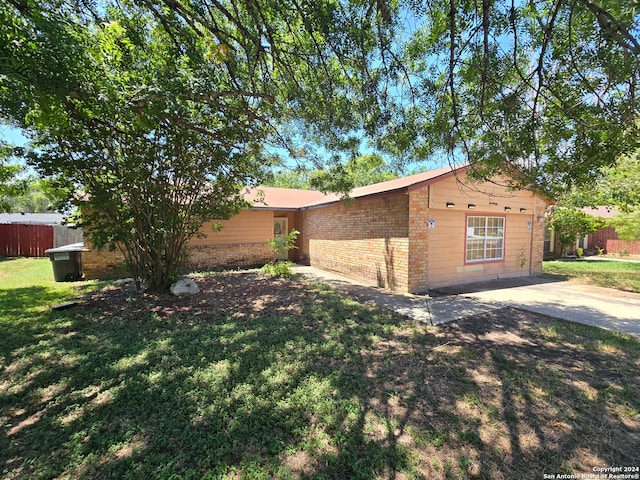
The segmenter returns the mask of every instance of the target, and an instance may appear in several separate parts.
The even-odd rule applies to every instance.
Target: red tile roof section
[[[253,208],[276,209],[294,209],[314,207],[337,202],[341,199],[340,195],[333,193],[324,194],[318,191],[267,187],[260,186],[249,189],[244,198],[253,204]],[[467,166],[457,167],[446,166],[442,168],[401,178],[391,180],[353,189],[350,193],[350,198],[358,198],[407,189],[413,186],[430,183],[435,180],[452,174],[456,171],[460,172],[466,170]]]

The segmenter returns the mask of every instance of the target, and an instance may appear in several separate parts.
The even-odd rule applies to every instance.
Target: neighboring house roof
[[[315,207],[338,202],[343,198],[339,195],[334,193],[325,194],[319,191],[266,187],[256,187],[248,190],[244,198],[253,204],[253,208],[294,210]],[[405,177],[356,188],[349,193],[349,198],[358,198],[394,192],[425,185],[454,174],[458,171],[466,170],[467,166],[459,167],[446,166],[442,168]]]
[[[35,213],[0,213],[0,224],[37,224],[48,225],[61,224],[65,217],[61,214]]]
[[[613,207],[603,206],[599,206],[594,208],[590,207],[586,207],[582,209],[586,214],[593,216],[600,217],[606,219],[613,218],[619,213],[617,209]]]

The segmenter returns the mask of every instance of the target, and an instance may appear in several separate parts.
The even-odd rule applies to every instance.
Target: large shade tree
[[[329,168],[309,169],[302,166],[293,169],[289,168],[280,168],[271,173],[265,181],[264,185],[285,188],[310,189],[323,191],[340,192],[347,196],[353,188],[390,180],[398,177],[398,173],[392,170],[389,165],[380,155],[368,153],[350,159],[343,163]]]
[[[518,185],[530,186],[554,193],[592,180],[600,174],[601,167],[614,164],[621,155],[634,150],[639,145],[640,11],[636,0],[427,0],[423,2],[406,1],[415,28],[408,34],[397,63],[395,90],[398,115],[392,116],[377,137],[379,148],[414,159],[437,155],[446,156],[452,162],[469,161],[480,176],[504,172]]]
[[[354,143],[354,123],[376,71],[371,64],[385,26],[370,5],[284,1],[233,1],[155,2],[139,1],[99,2],[11,0],[0,7],[0,34],[7,40],[0,48],[0,107],[2,115],[31,132],[36,146],[29,159],[45,174],[57,177],[59,182],[82,192],[74,201],[83,208],[83,220],[94,245],[121,247],[136,278],[154,290],[167,290],[184,258],[188,242],[207,220],[228,218],[243,206],[242,188],[260,181],[266,162],[265,145],[293,151],[291,138],[308,139],[336,151],[349,150]],[[293,129],[306,127],[307,136]],[[367,69],[371,78],[358,74]]]

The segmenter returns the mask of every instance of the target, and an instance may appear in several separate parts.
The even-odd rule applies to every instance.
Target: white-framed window
[[[481,216],[467,216],[466,262],[474,262],[500,260],[504,259],[504,231],[505,217]]]

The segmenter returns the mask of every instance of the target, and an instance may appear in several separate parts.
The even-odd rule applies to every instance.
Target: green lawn
[[[549,261],[543,263],[543,271],[544,273],[557,278],[572,279],[585,283],[627,291],[640,293],[640,262],[611,261],[599,260],[574,260],[572,261]]]
[[[54,284],[48,260],[2,260],[0,264],[0,468],[4,479],[80,478],[241,479],[277,478],[538,479],[545,473],[592,473],[593,466],[635,466],[640,445],[640,342],[636,338],[510,309],[436,328],[413,322],[342,296],[331,289],[296,278],[273,280],[251,271],[194,276],[202,293],[190,299],[137,294],[130,288]],[[67,311],[50,311],[50,306],[77,297],[81,304]]]

